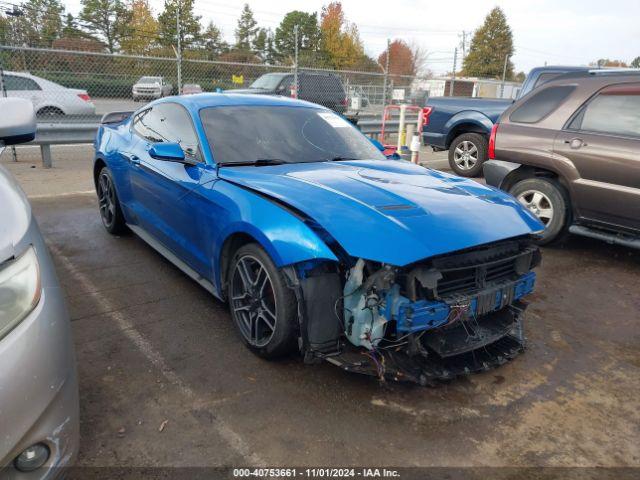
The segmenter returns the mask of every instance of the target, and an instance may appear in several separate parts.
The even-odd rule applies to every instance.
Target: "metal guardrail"
[[[99,123],[38,123],[36,133],[35,139],[26,145],[39,145],[41,150],[42,162],[44,168],[52,168],[51,145],[80,144],[88,144],[93,143]]]
[[[86,144],[90,144],[94,142],[99,123],[96,118],[95,124],[93,121],[89,123],[78,123],[70,122],[66,123],[54,122],[46,122],[38,123],[35,139],[26,145],[39,145],[41,150],[42,162],[44,168],[51,168],[53,164],[51,149],[51,145]],[[382,117],[380,113],[360,113],[358,116],[358,127],[364,134],[377,139],[381,131],[382,121]],[[396,118],[386,121],[386,131],[389,133],[397,133],[399,126],[399,122]]]

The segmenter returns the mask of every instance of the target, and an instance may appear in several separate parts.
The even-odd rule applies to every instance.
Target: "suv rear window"
[[[532,94],[532,96],[510,114],[509,121],[517,123],[537,123],[546,117],[551,113],[572,93],[575,88],[574,86],[553,86]]]
[[[571,122],[569,129],[574,130],[579,130],[591,132],[606,133],[614,135],[633,136],[640,136],[640,94],[634,94],[622,95],[600,94],[592,100],[580,114]]]

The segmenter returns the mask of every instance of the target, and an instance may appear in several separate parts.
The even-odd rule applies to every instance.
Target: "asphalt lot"
[[[135,236],[112,237],[102,230],[93,194],[33,197],[33,207],[67,293],[76,343],[81,395],[81,444],[79,464],[83,466],[171,466],[264,465],[457,466],[640,466],[640,338],[637,325],[640,318],[640,253],[587,239],[573,238],[564,248],[545,248],[537,288],[526,316],[527,351],[511,363],[491,372],[459,379],[435,389],[386,383],[343,372],[327,364],[307,366],[298,357],[275,362],[262,361],[240,345],[226,308]]]

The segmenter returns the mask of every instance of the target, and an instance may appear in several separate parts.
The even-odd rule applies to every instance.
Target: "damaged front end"
[[[376,376],[380,378],[415,382],[423,385],[498,366],[519,354],[524,349],[522,318],[526,305],[522,299],[533,291],[536,276],[532,269],[540,263],[540,253],[529,237],[522,237],[438,256],[404,267],[397,267],[361,259],[345,259],[339,264],[309,262],[287,270],[287,276],[298,297],[301,332],[301,348],[307,361],[324,359],[346,370]]]

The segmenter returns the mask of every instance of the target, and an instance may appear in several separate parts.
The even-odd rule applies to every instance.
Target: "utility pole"
[[[506,54],[504,63],[502,79],[501,87],[501,91],[500,98],[503,98],[505,85],[507,66],[508,64],[509,54]]]
[[[298,98],[299,87],[298,80],[298,71],[299,65],[298,63],[299,59],[298,54],[299,56],[299,25],[296,24],[294,27],[294,39],[295,43],[294,56],[294,78],[295,98]]]
[[[449,95],[449,96],[453,96],[456,75],[457,65],[457,60],[458,48],[455,48],[454,53],[453,66],[452,77],[450,82]]]
[[[389,71],[390,51],[390,39],[387,39],[387,43],[386,56],[384,72],[383,83],[383,108],[386,107],[387,101],[387,97],[388,75]]]
[[[177,81],[178,95],[180,95],[182,91],[182,78],[181,65],[182,57],[181,34],[181,8],[180,2],[178,2],[177,9],[177,16],[176,20],[177,24]]]
[[[470,36],[472,32],[463,30],[461,34],[460,33],[461,39],[462,58],[463,62],[466,57],[467,53],[467,36]]]

